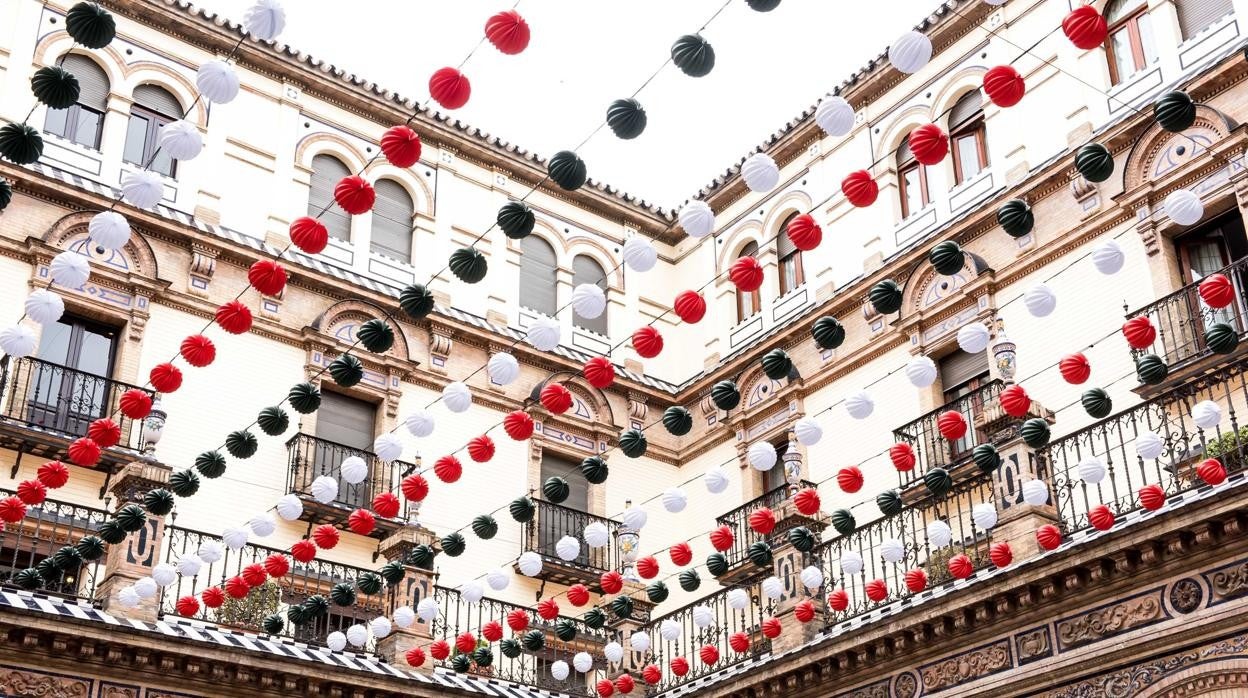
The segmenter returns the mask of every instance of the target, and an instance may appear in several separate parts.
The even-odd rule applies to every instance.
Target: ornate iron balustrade
[[[25,518],[18,523],[5,525],[0,533],[0,585],[10,586],[13,575],[25,569],[35,568],[46,574],[42,593],[94,602],[97,585],[104,577],[104,560],[84,561],[69,569],[61,570],[51,566],[51,557],[63,546],[75,544],[85,536],[93,534],[112,515],[105,510],[48,499],[38,505],[28,506]],[[0,488],[0,497],[15,495],[14,491]]]
[[[931,411],[911,422],[894,430],[893,434],[897,441],[909,443],[913,447],[916,458],[916,465],[912,470],[899,472],[900,485],[904,488],[920,479],[921,474],[934,467],[949,469],[970,459],[973,448],[980,443],[990,440],[990,435],[981,428],[986,411],[985,407],[997,401],[1005,386],[1001,380],[994,380]],[[941,435],[938,425],[939,416],[948,411],[960,412],[968,424],[967,435],[955,442],[951,442]]]
[[[303,627],[294,627],[285,616],[289,606],[298,604],[317,593],[329,600],[332,585],[342,582],[353,582],[362,574],[371,570],[316,559],[308,563],[299,563],[288,556],[292,567],[285,577],[271,578],[260,588],[254,588],[245,599],[229,599],[218,609],[201,608],[194,618],[219,625],[264,634],[263,621],[270,614],[279,613],[285,624],[280,635],[316,645],[324,645],[328,633],[345,630],[356,623],[365,624],[377,616],[389,616],[393,608],[394,587],[388,587],[379,594],[371,596],[358,592],[355,604],[344,607],[330,603],[329,612]],[[197,575],[191,578],[180,575],[175,583],[160,590],[160,612],[162,616],[180,616],[176,608],[177,600],[183,596],[197,594],[208,587],[220,585],[252,564],[261,563],[271,554],[286,554],[283,550],[250,544],[235,552],[222,544],[223,558],[213,563],[205,562]],[[162,560],[175,565],[184,555],[197,554],[203,542],[222,540],[216,535],[170,525],[164,528],[165,548]],[[364,650],[374,650],[371,636]]]
[[[416,470],[416,465],[401,461],[385,462],[370,452],[340,444],[300,432],[287,441],[289,461],[288,478],[288,491],[311,499],[311,485],[318,477],[328,476],[339,481],[338,494],[330,506],[348,510],[360,508],[371,509],[373,499],[377,494],[389,491],[401,496],[399,485],[402,477]],[[341,463],[351,456],[362,458],[370,470],[364,480],[357,484],[349,484],[341,477]],[[406,509],[400,511],[400,518],[406,518]]]
[[[1199,282],[1189,284],[1151,304],[1127,313],[1127,319],[1144,316],[1150,319],[1157,332],[1157,337],[1151,346],[1142,350],[1132,350],[1132,355],[1154,354],[1162,358],[1172,371],[1181,366],[1212,355],[1205,342],[1205,332],[1216,323],[1230,324],[1242,341],[1248,334],[1248,257],[1244,257],[1219,271],[1231,281],[1235,291],[1235,300],[1224,309],[1213,309],[1204,304],[1198,293]]]
[[[620,522],[539,499],[534,499],[536,510],[534,518],[523,527],[521,549],[536,551],[546,561],[560,567],[576,568],[596,577],[603,572],[619,569],[620,555],[615,539],[621,526]],[[581,540],[585,526],[592,522],[599,522],[606,526],[613,540],[603,547],[593,549],[583,544],[577,558],[571,561],[565,561],[558,557],[555,544],[565,535]]]
[[[488,648],[493,656],[489,666],[482,667],[473,662],[468,673],[509,681],[576,696],[597,696],[594,686],[597,680],[606,676],[606,660],[602,650],[607,643],[619,635],[609,628],[592,629],[579,619],[560,616],[556,621],[545,621],[527,607],[489,598],[473,603],[464,601],[457,590],[434,585],[434,597],[439,606],[439,615],[433,622],[431,630],[434,638],[444,638],[452,647],[452,655],[437,664],[450,668],[454,657],[459,653],[455,646],[455,638],[462,633],[470,633],[479,640],[477,646]],[[524,651],[512,659],[503,655],[498,643],[487,643],[482,639],[481,630],[488,622],[495,621],[504,627],[505,635],[519,640],[520,633],[513,633],[508,627],[506,616],[516,609],[530,615],[529,630],[541,630],[544,635],[544,648],[536,653]],[[586,673],[581,673],[572,668],[574,656],[583,651],[593,658],[593,669]],[[570,642],[559,639],[555,633],[555,624],[560,621],[571,622],[577,633]],[[552,676],[550,666],[558,660],[569,664],[569,676],[561,681]]]
[[[789,485],[784,484],[717,518],[715,524],[728,526],[733,529],[734,537],[733,545],[723,553],[732,567],[747,560],[747,552],[751,544],[759,541],[772,540],[786,533],[778,527],[766,536],[758,533],[749,526],[748,519],[753,512],[763,508],[777,509],[790,498]],[[815,487],[814,483],[804,480],[799,483],[802,488]]]
[[[1088,512],[1098,504],[1105,504],[1117,516],[1141,508],[1138,492],[1145,485],[1159,485],[1168,497],[1204,485],[1194,470],[1206,458],[1217,457],[1230,474],[1244,469],[1248,448],[1248,428],[1238,425],[1237,405],[1241,410],[1248,401],[1248,358],[1243,358],[1053,442],[1038,452],[1039,474],[1052,484],[1058,513],[1067,534],[1089,527]],[[1196,425],[1191,415],[1192,406],[1208,399],[1221,407],[1221,419],[1215,427],[1205,429]],[[1159,458],[1147,461],[1136,453],[1136,439],[1149,430],[1162,439],[1163,449]],[[1099,483],[1089,484],[1080,479],[1079,463],[1092,458],[1100,459],[1107,472]]]

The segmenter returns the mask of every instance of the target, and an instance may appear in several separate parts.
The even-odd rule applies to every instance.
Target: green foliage
[[[268,581],[258,587],[252,589],[245,598],[237,599],[229,596],[216,612],[217,623],[239,627],[260,628],[267,615],[278,612],[281,602],[282,589],[272,581]]]
[[[1205,458],[1222,458],[1224,454],[1230,458],[1239,458],[1241,445],[1248,448],[1248,425],[1241,428],[1237,434],[1233,431],[1228,431],[1220,437],[1208,441],[1205,448]]]

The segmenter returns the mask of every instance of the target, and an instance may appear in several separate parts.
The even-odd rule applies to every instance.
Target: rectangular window
[[[904,168],[899,174],[901,191],[902,213],[903,219],[907,218],[923,209],[928,204],[928,197],[926,186],[925,167],[915,163]]]
[[[560,505],[568,508],[588,513],[588,482],[579,474],[579,462],[548,451],[543,451],[540,469],[540,478],[543,483],[550,477],[558,476],[566,480],[570,486],[570,496]]]
[[[109,400],[110,378],[115,352],[117,329],[65,314],[61,320],[43,327],[36,357],[46,363],[32,363],[27,385],[27,417],[29,422],[70,434],[85,434],[90,422],[105,416]]]
[[[387,487],[390,483],[378,483],[376,488],[370,477],[354,485],[341,479],[341,464],[347,457],[362,457],[371,469],[373,465],[371,452],[375,435],[376,405],[330,391],[322,391],[321,404],[316,413],[315,448],[311,465],[313,472],[302,474],[297,481],[309,484],[322,475],[339,479],[339,491],[335,503],[349,508],[370,507],[375,489]]]
[[[986,153],[983,142],[983,133],[982,124],[972,128],[969,132],[959,135],[955,135],[954,147],[955,151],[955,179],[958,184],[971,180],[980,174],[986,166]]]
[[[164,126],[172,122],[172,120],[134,105],[128,125],[122,158],[127,162],[135,164],[168,177],[173,177],[175,171],[174,162],[163,149],[159,149],[160,133]]]

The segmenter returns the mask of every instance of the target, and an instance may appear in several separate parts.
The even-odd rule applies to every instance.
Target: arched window
[[[551,245],[536,235],[529,235],[521,241],[520,277],[519,299],[520,305],[531,310],[553,317],[557,310],[556,280],[557,272],[557,263],[555,251]]]
[[[915,158],[910,148],[907,137],[898,149],[896,157],[897,161],[900,196],[903,220],[923,209],[930,201],[928,190],[927,167],[920,164]]]
[[[1183,40],[1191,39],[1202,31],[1233,11],[1233,0],[1176,0],[1175,4]]]
[[[352,174],[346,165],[332,155],[320,154],[312,158],[312,176],[308,202],[307,215],[319,219],[327,228],[329,235],[338,240],[349,241],[351,236],[351,221],[349,215],[334,203],[334,190],[339,181]]]
[[[781,226],[777,241],[779,261],[779,290],[782,297],[805,283],[802,255],[801,251],[793,244],[786,232],[789,222],[799,214],[794,212],[787,216]]]
[[[183,118],[184,112],[178,100],[168,90],[149,84],[142,84],[134,90],[131,112],[123,153],[123,160],[169,177],[174,177],[176,164],[166,152],[159,148],[161,129],[166,125]]]
[[[747,292],[737,289],[736,294],[738,322],[742,322],[758,313],[761,309],[761,300],[759,291]],[[751,241],[744,245],[737,257],[757,256],[759,248],[757,242]]]
[[[950,113],[950,131],[954,158],[955,182],[959,184],[974,178],[986,168],[989,162],[985,134],[985,128],[981,92],[976,89],[965,94],[954,106]]]
[[[110,85],[107,75],[95,62],[84,56],[70,53],[59,64],[79,81],[80,93],[77,103],[66,109],[48,110],[45,120],[45,131],[82,146],[98,151],[100,147],[102,127],[110,90]]]
[[[583,284],[597,285],[601,288],[605,289],[607,285],[606,275],[602,267],[592,258],[586,255],[578,255],[573,258],[573,287]],[[574,312],[573,320],[575,326],[606,336],[608,332],[608,311],[604,310],[602,314],[595,318],[584,318]]]
[[[1156,61],[1157,56],[1150,16],[1147,9],[1147,0],[1112,0],[1106,7],[1105,16],[1110,25],[1107,49],[1112,84],[1117,84]]]
[[[378,253],[400,261],[410,263],[412,256],[412,221],[414,214],[414,205],[410,196],[404,188],[393,180],[383,179],[375,183],[376,199],[372,214],[371,251]]]

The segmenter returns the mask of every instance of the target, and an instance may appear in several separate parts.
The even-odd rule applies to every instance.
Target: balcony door
[[[1248,286],[1248,275],[1242,265],[1227,269],[1232,263],[1245,258],[1248,252],[1243,220],[1237,209],[1175,239],[1183,286],[1192,288],[1184,295],[1184,312],[1188,315],[1183,330],[1192,332],[1192,342],[1187,345],[1203,349],[1203,337],[1206,330],[1214,324],[1223,323],[1231,325],[1242,335],[1245,330],[1245,290]],[[1224,309],[1210,309],[1201,302],[1195,285],[1208,276],[1224,270],[1238,292],[1236,301]],[[1169,323],[1170,318],[1157,318],[1164,329]]]
[[[110,377],[115,356],[118,330],[70,315],[65,315],[58,322],[44,325],[35,361],[17,361],[13,370],[15,394],[24,394],[27,407],[27,421],[32,424],[75,436],[84,435],[91,421],[105,416],[110,402]]]
[[[370,508],[376,487],[384,487],[384,483],[374,483],[373,478],[378,474],[373,462],[372,450],[375,433],[376,406],[368,402],[329,391],[323,391],[321,404],[317,412],[315,435],[317,439],[312,456],[312,472],[303,481],[308,485],[317,477],[326,475],[339,480],[339,492],[335,504],[351,508]],[[351,456],[362,457],[372,470],[372,476],[353,486],[341,479],[341,462]]]
[[[983,409],[982,398],[969,397],[989,382],[989,365],[986,351],[973,354],[962,351],[958,351],[938,362],[944,403],[950,409],[956,409],[966,418],[968,425],[967,433],[963,438],[950,444],[951,462],[956,462],[971,451],[976,445],[985,439],[985,435],[977,433],[975,426],[975,418]]]
[[[556,544],[564,535],[580,539],[584,528],[591,520],[586,514],[588,510],[588,482],[579,474],[579,462],[545,450],[542,455],[540,471],[541,483],[554,476],[565,478],[570,487],[570,494],[566,500],[556,507],[546,507],[538,520],[538,542],[541,554],[547,557],[556,557]],[[601,550],[591,550],[582,544],[580,555],[571,563],[580,566],[595,566]]]

